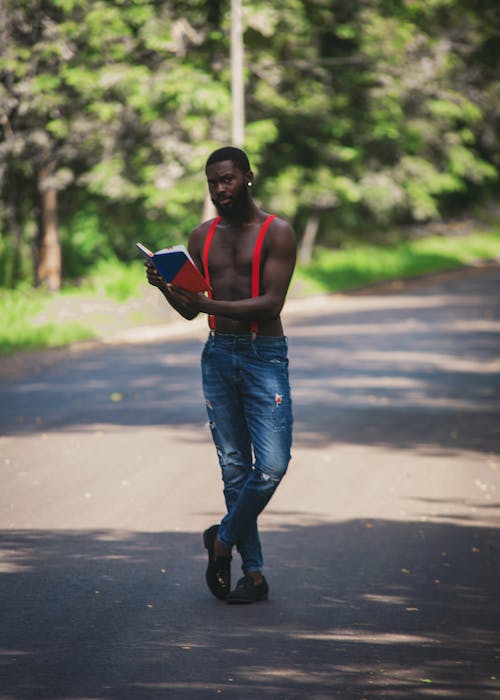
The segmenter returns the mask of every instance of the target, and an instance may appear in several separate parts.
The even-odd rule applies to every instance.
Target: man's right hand
[[[146,273],[149,284],[158,288],[164,291],[167,287],[166,283],[164,279],[156,269],[152,263],[146,261],[145,264],[146,269]]]
[[[172,285],[168,284],[152,264],[146,261],[145,264],[147,277],[149,284],[158,288],[172,307],[183,317],[188,320],[195,318],[199,311],[191,309],[185,306],[185,300],[178,299],[173,292]]]

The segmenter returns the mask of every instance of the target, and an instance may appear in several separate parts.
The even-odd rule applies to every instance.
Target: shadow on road
[[[256,698],[410,700],[438,697],[460,700],[492,700],[499,697],[498,597],[500,529],[443,523],[352,520],[334,524],[320,524],[263,532],[272,593],[270,602],[248,607],[231,607],[212,598],[204,586],[205,559],[199,536],[185,533],[151,533],[35,531],[3,532],[0,598],[10,604],[2,610],[1,641],[1,698],[12,700],[104,698],[115,700],[198,699],[224,697],[252,700]]]
[[[500,442],[500,268],[450,279],[447,283],[422,283],[403,293],[369,296],[331,297],[325,305],[288,318],[287,331],[290,337],[290,362],[296,421],[295,444],[306,447],[338,442],[404,447],[423,446],[489,452],[497,449]],[[34,374],[1,383],[0,422],[4,435],[66,429],[86,431],[96,425],[109,426],[172,425],[198,428],[206,419],[201,391],[199,360],[202,341],[173,339],[164,343],[104,348],[82,356],[62,358],[59,364]]]
[[[484,451],[496,451],[500,443],[500,270],[454,279],[445,284],[417,284],[405,293],[362,297],[353,296],[341,299],[327,312],[302,317],[291,328],[292,374],[300,440],[307,445],[321,445],[328,441],[391,446],[401,448],[423,445]]]
[[[314,344],[302,338],[292,338],[290,355],[295,421],[295,445],[300,446],[319,446],[333,442],[408,447],[424,445],[494,452],[500,443],[500,380],[498,372],[486,368],[479,362],[474,366],[449,358],[442,361],[447,367],[436,367],[430,352],[420,346],[418,359],[414,342],[411,350],[401,350],[402,342],[411,343],[408,331],[402,331],[399,340],[392,334],[392,347],[399,347],[398,358],[394,349],[375,348],[363,337],[353,350],[352,341],[329,335],[314,338]],[[78,360],[67,360],[62,368],[46,370],[42,375],[2,386],[0,421],[3,435],[66,429],[84,431],[96,426],[142,426],[167,425],[199,428],[206,422],[199,368],[199,341],[179,341],[166,344],[108,349]]]

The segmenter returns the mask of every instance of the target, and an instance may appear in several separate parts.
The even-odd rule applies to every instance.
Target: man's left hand
[[[204,311],[204,303],[208,298],[202,293],[192,292],[172,284],[167,285],[168,290],[177,302],[193,311],[199,312],[200,311]]]

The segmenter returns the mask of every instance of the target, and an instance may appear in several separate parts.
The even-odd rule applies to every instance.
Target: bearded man
[[[210,590],[216,597],[229,603],[252,603],[268,599],[269,586],[262,572],[264,559],[256,520],[268,503],[288,468],[292,439],[292,409],[288,370],[287,341],[280,316],[296,261],[296,236],[289,223],[258,208],[252,197],[254,177],[245,151],[232,147],[217,149],[208,159],[205,170],[210,196],[219,216],[202,223],[190,233],[188,249],[192,259],[211,287],[208,295],[190,292],[166,283],[151,264],[147,263],[148,282],[160,289],[168,302],[186,319],[192,319],[200,313],[207,314],[210,332],[202,353],[203,390],[213,439],[221,468],[227,513],[203,533],[203,541],[208,553],[206,580]],[[231,562],[234,547],[241,557],[243,576],[231,591]]]

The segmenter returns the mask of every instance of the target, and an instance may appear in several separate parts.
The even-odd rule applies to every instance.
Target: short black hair
[[[231,146],[227,146],[218,149],[210,155],[206,163],[205,170],[212,164],[223,161],[232,161],[237,168],[244,174],[245,174],[251,170],[248,158],[245,152],[238,148]]]

